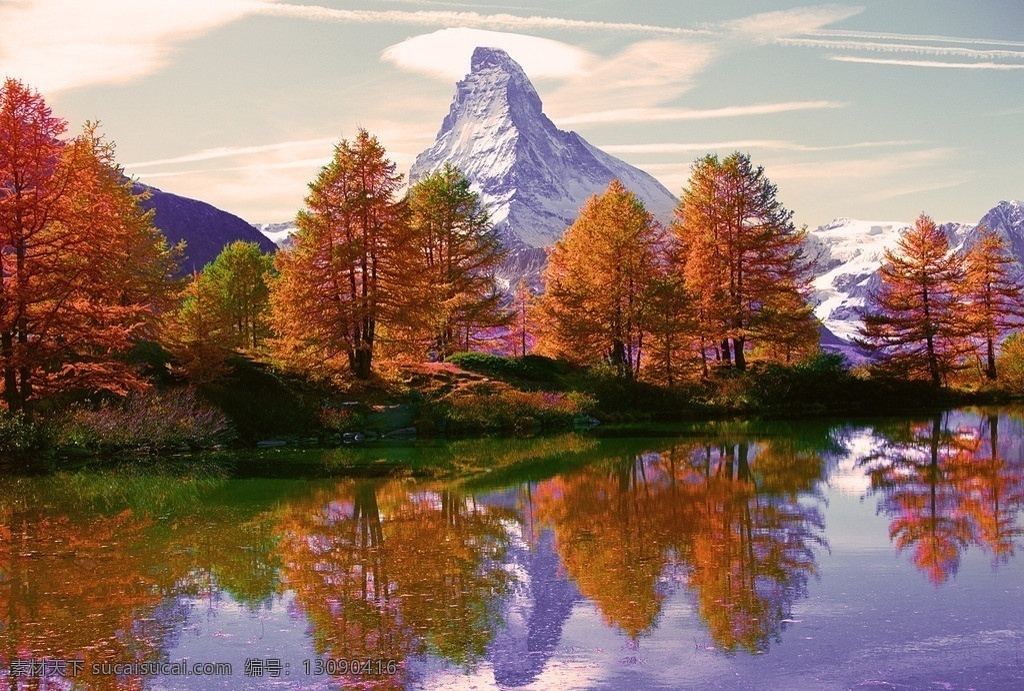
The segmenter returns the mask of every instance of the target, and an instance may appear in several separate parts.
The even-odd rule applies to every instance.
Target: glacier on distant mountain
[[[287,222],[265,223],[254,223],[253,227],[257,229],[260,233],[272,242],[279,248],[286,248],[290,247],[292,242],[291,237],[297,230],[296,221],[285,221]]]
[[[603,192],[611,180],[620,179],[660,221],[669,222],[678,199],[652,176],[596,148],[574,132],[560,131],[542,111],[541,99],[521,67],[503,50],[478,46],[472,56],[470,73],[457,84],[454,99],[433,145],[418,155],[409,175],[411,183],[440,168],[445,162],[458,166],[487,206],[493,223],[511,250],[544,247],[553,244],[576,218],[580,208],[590,196]]]
[[[911,224],[899,221],[866,221],[840,218],[808,232],[807,252],[816,263],[811,300],[815,307],[815,314],[834,335],[848,341],[856,337],[862,323],[861,311],[869,305],[870,295],[880,287],[880,270],[886,250],[895,251],[900,236]],[[1024,204],[1016,201],[1003,201],[994,207],[976,224],[944,223],[939,226],[946,233],[953,251],[965,253],[974,245],[979,235],[979,228],[983,226],[994,231],[1006,241],[1011,255],[1017,260],[1009,269],[1018,280],[1024,279]]]

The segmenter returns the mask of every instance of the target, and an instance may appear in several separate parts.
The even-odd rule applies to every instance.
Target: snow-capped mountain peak
[[[576,133],[559,130],[543,112],[541,99],[524,71],[504,50],[478,46],[472,56],[470,73],[456,85],[456,93],[433,146],[418,155],[409,176],[411,183],[438,169],[446,162],[459,167],[489,208],[492,222],[512,249],[540,248],[554,243],[575,219],[580,208],[591,195],[603,192],[611,180],[616,178],[636,194],[659,219],[669,221],[677,199],[653,177],[595,148]]]

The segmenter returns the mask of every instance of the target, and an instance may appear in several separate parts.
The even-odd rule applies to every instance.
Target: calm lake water
[[[15,688],[274,689],[278,688],[649,689],[707,688],[866,689],[1024,688],[1024,457],[1024,410],[994,409],[855,423],[716,423],[645,438],[604,438],[571,434],[537,439],[440,442],[318,451],[265,451],[189,461],[136,462],[70,470],[5,468],[0,475],[0,685]]]

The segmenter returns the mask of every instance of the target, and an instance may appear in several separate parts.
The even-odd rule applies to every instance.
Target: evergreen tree
[[[909,376],[924,376],[938,387],[963,352],[964,338],[968,334],[959,300],[958,287],[964,279],[963,263],[960,257],[950,251],[947,236],[923,213],[899,239],[896,253],[887,249],[880,273],[882,284],[880,290],[872,294],[872,306],[864,314],[860,343],[883,358],[885,365],[895,372]]]
[[[990,380],[995,380],[997,375],[995,347],[1001,336],[1011,328],[1020,324],[1024,311],[1022,307],[1022,288],[1010,276],[1009,267],[1016,261],[1008,254],[1005,241],[993,232],[982,226],[979,240],[972,246],[966,257],[966,281],[962,284],[974,335],[984,343],[986,358],[985,375]]]
[[[694,163],[691,176],[676,212],[678,219],[673,227],[676,239],[682,249],[686,287],[695,301],[705,343],[721,341],[720,357],[742,371],[746,368],[746,348],[750,340],[777,338],[779,327],[788,324],[807,336],[807,319],[788,313],[793,310],[805,313],[809,273],[801,246],[807,232],[796,229],[792,222],[792,214],[777,201],[777,188],[767,178],[762,167],[754,167],[748,155],[737,152],[720,161],[716,155],[708,155]]]
[[[361,128],[354,141],[342,140],[336,147],[333,159],[310,185],[305,209],[299,212],[293,248],[276,254],[276,265],[280,275],[272,292],[273,322],[280,337],[279,352],[296,363],[309,366],[344,357],[352,373],[361,380],[370,376],[379,326],[398,322],[409,313],[407,283],[416,278],[404,205],[394,199],[402,178],[376,138]]]
[[[544,277],[546,290],[540,299],[539,309],[542,321],[538,350],[584,364],[606,361],[622,377],[633,378],[639,373],[645,328],[646,310],[652,278],[655,274],[662,238],[656,223],[640,201],[615,179],[602,195],[590,198],[575,221],[550,251]]]
[[[426,308],[430,347],[441,360],[456,351],[469,350],[474,341],[474,334],[507,324],[510,316],[500,306],[501,295],[496,286],[494,271],[506,255],[499,238],[492,228],[485,208],[460,171],[446,163],[440,170],[418,181],[410,189],[408,201],[414,241],[417,247],[424,281],[423,296]]]
[[[651,282],[646,322],[650,335],[646,370],[652,374],[654,379],[671,386],[681,381],[684,364],[695,350],[694,336],[698,331],[697,317],[692,301],[686,291],[684,278],[670,267],[661,267]]]
[[[270,285],[273,269],[273,256],[262,253],[258,244],[237,241],[227,246],[203,271],[199,280],[211,283],[218,303],[218,311],[227,324],[229,333],[233,336],[233,347],[255,350],[270,333]]]

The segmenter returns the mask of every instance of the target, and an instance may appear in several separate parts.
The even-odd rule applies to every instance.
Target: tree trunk
[[[631,374],[631,368],[626,365],[625,344],[620,340],[614,340],[611,357],[612,364],[616,369],[618,375],[622,376],[627,373]]]
[[[356,349],[350,356],[350,364],[354,375],[357,379],[364,380],[369,379],[371,373],[372,355],[372,351],[364,348]]]
[[[744,351],[745,341],[745,337],[734,337],[733,340],[735,365],[736,369],[742,372],[746,370],[746,364]]]
[[[936,354],[934,346],[934,340],[932,336],[928,334],[926,341],[928,360],[928,364],[931,381],[935,386],[941,386],[941,378]]]
[[[10,413],[20,412],[22,408],[22,402],[19,393],[16,368],[12,365],[13,353],[13,336],[9,331],[0,336],[0,357],[4,362],[4,398]]]
[[[991,381],[997,380],[996,362],[994,346],[994,339],[990,333],[987,338],[987,360],[986,377]]]
[[[730,348],[729,339],[725,338],[722,342],[721,347],[721,361],[725,362],[728,366],[732,364],[732,360]]]

